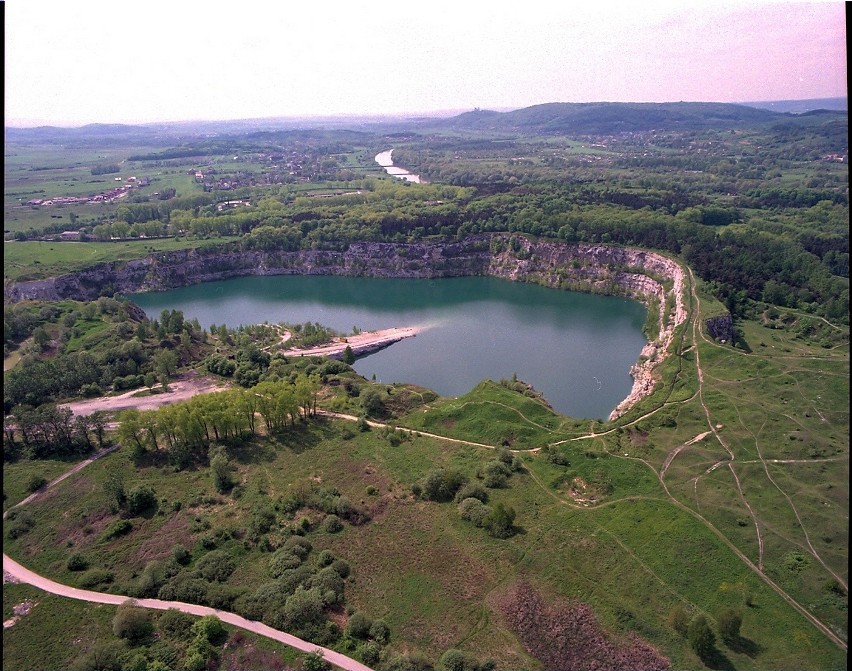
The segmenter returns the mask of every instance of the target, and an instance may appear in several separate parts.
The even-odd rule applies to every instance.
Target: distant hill
[[[742,104],[747,106],[779,112],[785,113],[802,114],[812,112],[819,110],[840,111],[844,112],[848,111],[848,100],[845,96],[836,98],[826,98],[799,100],[765,101],[761,102],[744,102]]]
[[[713,128],[734,128],[772,122],[791,117],[790,114],[744,105],[721,103],[684,102],[672,103],[633,103],[602,102],[598,103],[547,103],[507,112],[476,110],[437,122],[438,126],[459,130],[469,130],[555,134],[605,134],[654,130],[695,130]]]

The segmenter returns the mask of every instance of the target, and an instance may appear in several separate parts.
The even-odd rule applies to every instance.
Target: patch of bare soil
[[[218,668],[222,671],[292,671],[291,667],[286,666],[280,657],[271,651],[259,649],[256,644],[250,641],[240,632],[235,632],[225,644]]]
[[[183,514],[176,514],[166,521],[160,529],[142,544],[139,551],[131,561],[135,567],[141,568],[150,561],[164,559],[170,556],[175,546],[181,544],[188,548],[193,546],[193,537],[188,516]]]
[[[186,400],[198,394],[224,390],[228,387],[213,379],[199,376],[195,372],[191,371],[178,377],[173,381],[169,382],[168,391],[162,392],[160,385],[154,386],[153,391],[161,390],[148,396],[138,396],[141,390],[135,389],[116,396],[103,397],[64,404],[76,415],[90,415],[97,411],[115,412],[129,408],[135,408],[141,410],[155,409],[163,405],[170,404]]]
[[[582,603],[572,603],[562,600],[547,605],[530,584],[521,581],[505,594],[494,599],[494,605],[508,626],[518,637],[528,652],[541,662],[545,671],[622,671],[626,669],[633,671],[664,671],[670,668],[670,662],[647,643],[631,632],[623,642],[614,642],[598,624],[590,607]]]
[[[25,601],[25,602],[18,604],[13,607],[13,617],[3,622],[3,628],[5,629],[15,625],[23,616],[27,615],[34,606],[37,605],[37,602]],[[4,583],[5,581],[5,573],[4,575]]]

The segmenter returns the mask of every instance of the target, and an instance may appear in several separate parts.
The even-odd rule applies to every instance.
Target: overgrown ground
[[[675,355],[664,365],[662,390],[615,424],[576,422],[552,413],[540,401],[496,383],[484,382],[464,398],[442,399],[397,385],[383,399],[388,420],[401,429],[359,431],[352,420],[319,418],[286,433],[227,448],[240,483],[230,495],[216,494],[210,469],[201,463],[181,473],[153,459],[135,467],[125,449],[102,459],[27,506],[35,525],[14,541],[6,535],[4,550],[35,570],[72,585],[102,577],[98,590],[132,590],[148,562],[169,557],[178,543],[191,551],[191,567],[214,548],[228,552],[238,563],[227,584],[248,591],[267,579],[270,553],[298,525],[317,551],[328,550],[353,568],[345,586],[347,609],[385,620],[392,630],[389,652],[420,651],[433,661],[451,647],[497,662],[499,668],[537,668],[557,614],[591,613],[600,625],[588,654],[625,649],[636,637],[680,669],[702,667],[686,639],[673,629],[668,618],[677,607],[715,619],[728,607],[743,614],[740,636],[718,643],[707,664],[726,669],[845,669],[845,651],[817,626],[821,623],[841,641],[847,639],[848,525],[848,333],[813,318],[768,312],[740,324],[739,347],[712,343],[692,321],[680,332]],[[517,511],[515,536],[497,539],[460,517],[455,502],[440,503],[414,498],[411,487],[436,468],[457,469],[473,481],[502,445],[515,450],[522,466],[502,487],[489,489],[489,505],[504,504]],[[132,519],[131,533],[106,540],[104,532],[119,517],[110,511],[105,482],[115,472],[134,485],[151,485],[158,498],[157,511]],[[370,516],[370,522],[334,533],[323,530],[324,513],[310,508],[286,512],[292,493],[333,487]],[[20,462],[4,465],[6,507],[21,499],[33,474],[49,478],[65,469],[63,462]],[[275,515],[265,543],[250,541],[256,510],[272,506]],[[523,611],[541,626],[523,629],[512,606],[529,594],[540,594],[543,605]],[[334,410],[357,412],[357,402],[341,392],[324,400]],[[90,561],[88,572],[69,571],[68,558],[78,552]],[[692,308],[700,312],[709,300],[695,289]],[[345,625],[346,611],[335,616]]]

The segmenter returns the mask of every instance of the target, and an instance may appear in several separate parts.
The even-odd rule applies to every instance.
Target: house
[[[65,241],[76,241],[80,239],[80,231],[65,231],[60,234],[60,240]]]

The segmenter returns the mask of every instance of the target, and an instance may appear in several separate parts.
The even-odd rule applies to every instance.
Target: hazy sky
[[[413,113],[446,110],[518,108],[548,102],[636,101],[640,102],[691,101],[736,102],[847,96],[845,3],[766,0],[676,0],[614,1],[517,0],[513,2],[466,0],[370,1],[198,0],[152,0],[123,2],[112,0],[6,0],[5,5],[5,125],[79,125],[92,122],[134,122],[338,114]]]

